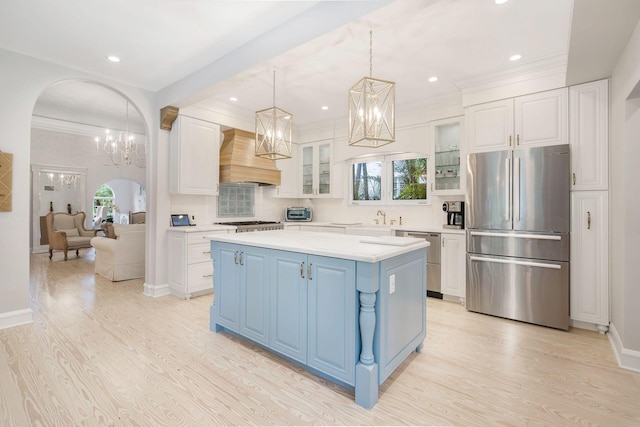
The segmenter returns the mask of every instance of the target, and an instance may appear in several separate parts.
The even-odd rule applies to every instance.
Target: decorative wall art
[[[12,161],[13,155],[11,154],[0,151],[0,211],[12,211]]]

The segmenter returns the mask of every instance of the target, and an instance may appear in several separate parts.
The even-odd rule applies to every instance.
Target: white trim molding
[[[156,285],[149,284],[144,282],[144,288],[143,295],[150,297],[154,297],[155,298],[165,296],[171,294],[170,289],[168,284]]]
[[[0,313],[0,330],[17,326],[33,323],[33,311],[30,309],[24,309],[5,313]]]
[[[617,360],[620,367],[626,369],[637,372],[640,372],[640,351],[632,350],[624,348],[623,344],[613,323],[611,323],[608,334],[607,334]]]

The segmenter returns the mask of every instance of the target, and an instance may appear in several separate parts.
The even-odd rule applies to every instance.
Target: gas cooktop
[[[284,226],[282,223],[274,221],[237,221],[233,222],[222,222],[216,223],[222,225],[236,226],[236,232],[261,231],[276,230],[280,230],[284,228]]]

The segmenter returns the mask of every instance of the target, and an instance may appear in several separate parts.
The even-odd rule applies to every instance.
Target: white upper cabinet
[[[572,181],[572,191],[587,190],[606,190],[608,186],[608,80],[603,80],[570,87],[569,91],[570,131]]]
[[[541,146],[562,144],[568,142],[568,95],[567,87],[555,90],[537,93],[468,107],[465,112],[465,125],[468,148],[470,152],[493,151],[528,146]]]
[[[313,198],[319,198],[340,197],[342,193],[339,181],[340,177],[333,159],[333,146],[332,142],[316,142],[312,143],[301,144],[299,148],[300,158],[300,181],[298,185],[301,191],[298,197]]]
[[[286,159],[276,160],[276,166],[281,172],[281,185],[275,186],[271,197],[286,198],[295,198],[299,197],[299,190],[298,179],[299,173],[298,169],[299,157],[299,152],[296,144],[292,144],[292,159]]]
[[[217,195],[219,180],[220,136],[220,129],[219,125],[190,117],[179,115],[173,124],[170,137],[169,174],[169,194]]]
[[[465,152],[462,141],[463,133],[463,116],[434,121],[430,123],[430,127],[433,137],[431,153],[431,158],[429,164],[429,172],[431,177],[430,190],[433,195],[463,195],[465,192],[466,172],[464,164]]]
[[[509,148],[513,133],[513,99],[507,99],[468,107],[465,111],[465,119],[466,139],[470,152],[476,152],[500,150]]]

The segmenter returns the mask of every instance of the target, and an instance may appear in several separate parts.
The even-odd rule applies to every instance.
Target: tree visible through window
[[[107,184],[103,184],[96,192],[93,198],[93,218],[97,215],[98,208],[102,206],[108,206],[107,218],[113,218],[114,202],[115,198],[112,190]]]
[[[382,161],[375,161],[377,162],[357,163],[353,163],[353,201],[376,200],[381,200],[382,190]]]
[[[426,200],[427,196],[427,163],[426,158],[416,158],[418,159],[396,160],[392,161],[393,169],[393,200]]]

